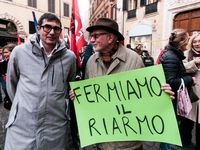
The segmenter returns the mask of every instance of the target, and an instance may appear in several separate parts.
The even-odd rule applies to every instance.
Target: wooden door
[[[178,14],[174,17],[173,26],[174,29],[178,28],[182,28],[187,30],[190,36],[193,35],[193,32],[200,31],[200,9],[195,9],[197,10],[186,11],[188,12],[182,12]]]

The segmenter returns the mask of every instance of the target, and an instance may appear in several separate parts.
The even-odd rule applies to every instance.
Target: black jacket
[[[174,93],[175,93],[175,100],[173,100],[174,109],[175,107],[176,108],[177,99],[177,91],[181,83],[181,78],[184,80],[185,86],[189,86],[193,84],[193,80],[191,76],[189,76],[186,74],[186,70],[182,62],[183,59],[185,59],[184,53],[180,50],[172,46],[169,46],[161,55],[160,57],[159,64],[162,64],[163,66],[164,71],[166,79],[166,83],[170,84]],[[175,109],[175,111],[177,110]]]
[[[0,76],[3,75],[5,75],[7,71],[7,61],[2,61],[4,62],[0,62]]]

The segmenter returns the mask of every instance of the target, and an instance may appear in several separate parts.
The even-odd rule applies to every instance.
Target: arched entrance
[[[190,36],[194,34],[193,33],[200,31],[200,9],[194,9],[196,10],[192,10],[184,12],[178,13],[174,18],[173,22],[173,26],[174,30],[176,28],[182,28],[187,30]]]
[[[16,43],[18,41],[17,38],[17,34],[19,34],[21,41],[22,42],[24,42],[24,40],[27,36],[27,35],[24,30],[24,28],[20,21],[14,17],[7,13],[3,14],[0,14],[0,46],[3,46],[10,43]]]

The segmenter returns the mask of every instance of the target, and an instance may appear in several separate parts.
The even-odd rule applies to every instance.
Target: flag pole
[[[34,22],[36,33],[38,33],[37,28],[38,23],[37,22],[34,11],[32,11]]]

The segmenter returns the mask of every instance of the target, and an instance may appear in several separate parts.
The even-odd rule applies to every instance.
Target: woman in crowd
[[[3,48],[2,54],[3,54],[5,60],[8,61],[11,53],[14,48],[16,45],[14,44],[7,44],[9,45],[5,45]]]
[[[200,32],[195,34],[190,38],[188,45],[188,51],[185,52],[186,59],[183,61],[186,69],[186,72],[192,76],[192,77],[196,77],[196,82],[197,82],[195,86],[192,86],[194,92],[197,96],[198,97],[196,102],[194,102],[193,103],[194,99],[191,99],[192,103],[192,109],[188,117],[190,119],[185,118],[181,121],[180,130],[183,146],[191,146],[192,133],[191,133],[194,126],[194,122],[196,122],[196,150],[200,150],[200,118],[199,111],[200,100],[198,100],[200,96],[200,86],[199,88],[200,82]]]
[[[172,31],[169,38],[169,43],[165,48],[164,52],[161,55],[159,63],[163,65],[164,73],[165,73],[166,81],[172,87],[172,91],[175,93],[175,100],[172,101],[176,115],[177,115],[176,107],[177,99],[177,91],[179,87],[181,84],[181,78],[183,79],[186,87],[192,85],[196,83],[196,78],[194,77],[192,77],[186,74],[186,71],[182,61],[185,57],[183,52],[185,51],[188,43],[189,36],[186,30],[182,29],[176,29]],[[165,143],[161,143],[160,146],[160,150],[171,150],[171,144]],[[179,124],[182,117],[177,116],[177,118],[178,124]]]
[[[5,62],[3,67],[5,67],[6,69],[6,71],[4,75],[1,76],[4,76],[5,83],[6,81],[6,74],[7,70],[7,65],[9,61],[10,56],[12,51],[16,45],[14,44],[9,44],[5,46],[4,45],[2,52],[4,59]],[[10,110],[10,108],[12,104],[6,91],[6,95],[4,99],[4,107],[9,110]]]

